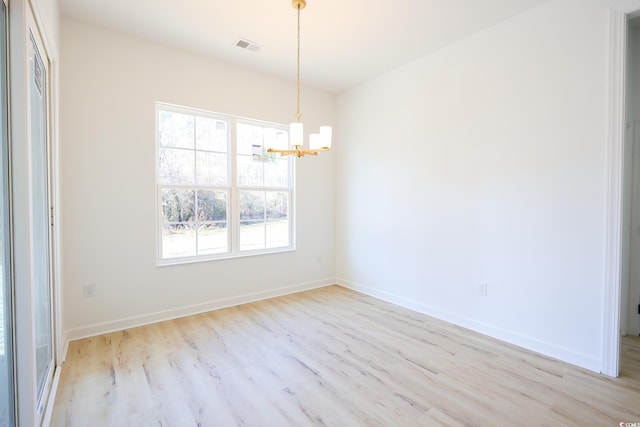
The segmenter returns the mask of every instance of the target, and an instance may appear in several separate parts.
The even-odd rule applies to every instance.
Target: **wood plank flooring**
[[[619,426],[621,422],[640,422],[640,338],[625,338],[622,376],[614,380],[562,363],[337,286],[315,290],[72,342],[63,368],[51,426],[138,426],[442,426]]]

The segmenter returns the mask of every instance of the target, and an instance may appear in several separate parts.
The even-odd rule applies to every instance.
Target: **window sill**
[[[248,251],[246,252],[220,255],[216,255],[208,257],[190,257],[167,259],[156,260],[156,267],[163,267],[197,263],[217,261],[227,260],[250,257],[283,253],[288,252],[296,252],[296,247],[288,247],[286,248],[280,248],[272,250]]]

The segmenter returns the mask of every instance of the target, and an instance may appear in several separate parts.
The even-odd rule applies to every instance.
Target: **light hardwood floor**
[[[625,338],[622,376],[614,380],[562,363],[337,286],[315,290],[72,342],[63,368],[51,426],[179,426],[440,426],[619,426],[621,422],[640,422],[640,338]]]

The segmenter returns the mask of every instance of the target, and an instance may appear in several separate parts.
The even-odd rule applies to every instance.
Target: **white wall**
[[[65,17],[61,27],[62,50],[61,89],[61,171],[62,175],[64,316],[69,339],[271,295],[332,283],[335,272],[334,256],[335,216],[334,192],[335,161],[333,152],[312,159],[302,158],[297,161],[297,251],[286,253],[164,267],[156,267],[155,136],[155,102],[160,101],[273,122],[288,123],[293,120],[295,111],[295,83],[282,80],[166,47],[138,38],[106,30]],[[334,123],[335,96],[303,86],[302,108],[307,129],[319,128],[320,123]],[[89,283],[96,285],[96,298],[83,299],[82,286]]]
[[[552,0],[541,6],[342,94],[338,99],[339,136],[337,172],[337,277],[341,283],[511,342],[598,371],[601,367],[604,279],[608,34],[608,9],[615,1]],[[488,283],[488,296],[479,296],[478,288],[481,283]]]

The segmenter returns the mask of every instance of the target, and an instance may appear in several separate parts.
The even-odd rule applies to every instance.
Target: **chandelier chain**
[[[301,89],[300,78],[300,43],[301,45],[300,38],[300,12],[301,8],[299,4],[297,7],[297,105],[296,118],[298,123],[301,123],[300,96]]]

